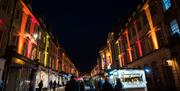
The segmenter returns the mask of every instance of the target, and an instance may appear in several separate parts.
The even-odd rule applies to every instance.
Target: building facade
[[[167,91],[171,90],[175,91],[179,91],[180,89],[180,54],[178,50],[179,50],[180,46],[179,42],[180,36],[179,37],[180,33],[179,27],[180,23],[180,14],[179,1],[177,0],[145,0],[142,4],[137,7],[136,11],[134,11],[132,15],[128,20],[126,24],[120,26],[119,33],[117,38],[113,38],[115,39],[112,45],[113,46],[111,50],[112,51],[113,61],[112,59],[112,64],[118,64],[116,65],[112,65],[111,69],[112,68],[138,68],[143,69],[145,70],[148,88],[151,91],[160,91],[158,90]],[[107,60],[105,56],[105,51],[103,51],[104,49],[100,51],[101,63],[101,65],[106,64],[107,64]],[[106,48],[108,48],[109,44],[107,42]],[[104,68],[105,65],[101,67]]]
[[[0,63],[1,61],[0,70],[0,80],[3,80],[5,84],[3,90],[4,91],[35,91],[40,81],[43,80],[43,88],[49,88],[49,82],[52,81],[61,82],[62,78],[61,72],[63,68],[62,63],[64,61],[62,56],[63,56],[62,50],[64,50],[62,47],[54,37],[51,32],[49,32],[45,25],[43,20],[39,17],[38,17],[32,12],[31,7],[25,0],[1,0],[0,3],[0,11],[5,12],[0,14],[0,50],[1,48],[0,55]],[[76,74],[77,70],[73,63],[72,63],[70,59],[69,61],[65,63],[67,69],[71,69],[69,70],[64,71],[72,74]]]

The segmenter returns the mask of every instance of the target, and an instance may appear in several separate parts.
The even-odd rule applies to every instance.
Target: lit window
[[[177,22],[178,21],[174,20],[170,22],[171,32],[172,36],[173,35],[177,33],[179,36],[180,34],[179,27]]]
[[[41,32],[39,32],[39,39],[41,39]]]
[[[163,0],[163,7],[165,11],[168,10],[171,6],[171,1],[169,0]]]

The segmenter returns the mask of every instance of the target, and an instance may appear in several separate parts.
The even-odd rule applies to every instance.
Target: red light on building
[[[2,19],[0,19],[0,27],[4,26],[5,25],[5,21]]]

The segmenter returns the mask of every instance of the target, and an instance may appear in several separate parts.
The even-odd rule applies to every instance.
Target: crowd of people
[[[69,82],[67,82],[67,84],[65,86],[65,91],[123,91],[122,87],[123,87],[120,79],[117,79],[116,81],[116,85],[114,86],[110,83],[108,77],[106,77],[104,81],[102,79],[96,80],[93,82],[92,79],[86,80],[75,80],[77,79],[73,76],[71,76],[71,78]],[[56,88],[60,86],[59,85],[58,82],[57,84],[55,80],[54,82],[52,81],[49,82],[49,87],[50,91],[56,91]],[[39,87],[39,91],[42,91],[43,83],[43,81],[41,80],[38,85]],[[88,86],[89,88],[87,89],[86,87]]]
[[[117,79],[116,83],[117,84],[113,87],[111,83],[109,82],[108,77],[105,78],[105,82],[102,81],[102,79],[99,79],[99,81],[95,81],[94,85],[92,81],[91,83],[91,79],[88,81],[76,81],[74,76],[72,76],[70,81],[66,84],[65,89],[65,91],[120,91],[124,90],[121,88],[123,87],[120,79]],[[90,88],[89,89],[85,89],[85,87],[87,84]]]
[[[51,91],[53,91],[51,90],[56,91],[56,88],[60,87],[60,84],[55,81],[53,83],[52,79],[49,83],[49,90]],[[43,80],[41,80],[38,85],[38,87],[39,87],[37,91],[42,91],[43,85]]]

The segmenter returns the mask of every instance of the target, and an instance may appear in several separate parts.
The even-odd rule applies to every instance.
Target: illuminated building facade
[[[179,0],[145,0],[142,5],[139,5],[132,15],[128,20],[126,24],[119,26],[119,25],[116,27],[122,27],[119,29],[117,28],[119,32],[120,33],[114,34],[118,36],[117,39],[115,36],[112,49],[112,57],[113,55],[112,63],[118,64],[116,65],[112,65],[112,68],[137,68],[144,69],[146,75],[148,90],[153,91],[157,91],[161,90],[164,91],[168,91],[172,90],[175,91],[179,91],[180,89],[180,52],[178,51],[180,48],[180,42],[179,44],[180,38],[180,13]],[[99,52],[100,54],[101,62],[104,62],[103,57],[104,58],[106,59],[107,58],[102,56],[105,55],[104,49]],[[108,48],[109,44],[107,44],[105,48]],[[103,64],[102,68],[105,66]]]
[[[79,73],[77,69],[70,59],[65,52],[63,52],[62,57],[62,71],[68,74],[71,74],[77,76],[79,75]]]
[[[98,58],[97,57],[97,62],[93,67],[90,72],[90,76],[92,77],[96,77],[94,78],[98,77],[102,72],[103,74],[102,64],[100,59]]]
[[[0,3],[0,11],[5,12],[0,14],[0,50],[1,48],[0,54],[0,58],[1,62],[5,62],[0,64],[1,68],[0,69],[0,79],[1,79],[6,83],[4,88],[3,91],[34,91],[34,89],[38,87],[38,83],[42,80],[43,80],[43,88],[49,88],[49,82],[50,80],[55,81],[57,82],[61,80],[61,76],[60,73],[62,70],[62,57],[63,53],[62,52],[63,48],[62,47],[54,37],[47,29],[45,24],[43,23],[44,21],[39,17],[37,18],[32,12],[30,5],[23,0],[1,0]],[[73,63],[69,60],[65,65],[69,65],[67,69],[69,73],[76,74],[77,70]],[[11,14],[9,13],[13,13],[11,17]]]
[[[98,76],[100,72],[100,69],[98,64],[96,64],[93,68],[90,73],[91,73],[91,77],[96,76]]]
[[[2,75],[4,70],[4,67],[6,59],[3,58],[3,55],[5,55],[6,47],[8,41],[9,27],[11,24],[10,20],[12,19],[9,17],[12,17],[11,10],[12,12],[13,7],[8,7],[8,5],[11,6],[13,6],[13,1],[11,2],[6,3],[8,4],[4,4],[5,0],[1,0],[0,3],[0,13],[1,11],[0,16],[0,51],[1,49],[0,54],[0,80],[2,79]],[[6,0],[8,1],[10,0]]]

